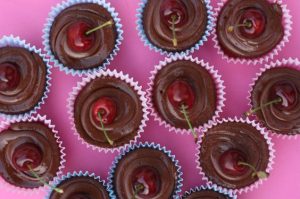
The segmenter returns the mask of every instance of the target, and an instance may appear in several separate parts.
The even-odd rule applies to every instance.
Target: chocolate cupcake
[[[182,181],[180,167],[177,160],[175,160],[175,156],[171,155],[171,152],[160,146],[153,143],[147,143],[141,144],[131,146],[124,151],[122,151],[120,156],[116,157],[109,175],[109,185],[118,199],[126,199],[134,197],[139,198],[150,198],[154,199],[167,198],[177,198],[177,194],[181,191],[180,188],[182,186],[181,181]]]
[[[209,35],[212,28],[212,8],[209,0],[192,0],[188,1],[180,0],[142,0],[140,7],[138,10],[138,22],[137,20],[139,35],[144,43],[162,54],[169,54],[180,52],[188,54],[203,45]]]
[[[0,40],[0,115],[8,119],[15,119],[24,116],[28,116],[36,112],[44,102],[44,100],[47,96],[50,79],[50,67],[49,62],[41,52],[42,51],[35,48],[35,47],[28,44],[23,40],[18,37],[6,36]]]
[[[58,5],[51,11],[50,16],[45,27],[44,43],[45,49],[53,61],[63,70],[67,73],[70,73],[80,75],[94,72],[107,66],[113,58],[113,57],[119,49],[120,42],[122,39],[122,33],[120,21],[114,8],[102,1],[89,1],[85,0],[75,1],[70,0]]]
[[[11,123],[2,122],[1,126],[0,141],[1,139],[0,150],[0,174],[3,179],[14,188],[25,189],[34,189],[43,187],[47,183],[53,180],[54,177],[61,173],[61,170],[64,168],[63,163],[65,162],[64,157],[64,148],[53,126],[46,118],[38,115],[38,117],[34,118],[18,120]]]
[[[290,35],[291,25],[291,17],[285,5],[282,5],[281,1],[259,0],[251,0],[247,1],[241,0],[227,0],[229,1],[222,0],[222,2],[217,9],[216,20],[216,25],[214,33],[215,35],[214,39],[220,54],[229,61],[238,61],[250,63],[254,63],[266,61],[278,53],[287,41]]]
[[[233,194],[232,191],[229,191],[226,189],[218,187],[215,185],[209,185],[205,186],[197,187],[193,189],[192,189],[184,194],[181,198],[182,199],[234,199],[238,198]]]
[[[198,166],[205,180],[207,180],[211,183],[217,184],[223,187],[240,192],[250,190],[259,185],[263,179],[267,178],[272,168],[274,154],[273,145],[266,131],[253,121],[240,119],[232,119],[228,118],[221,121],[213,122],[206,127],[200,141],[198,142],[199,150],[199,155],[197,161]]]
[[[299,68],[300,64],[299,60],[295,59],[289,59],[276,62],[266,66],[257,76],[252,84],[249,99],[251,102],[252,109],[248,112],[248,116],[254,114],[260,122],[261,122],[273,132],[279,134],[288,136],[300,134],[300,72]]]

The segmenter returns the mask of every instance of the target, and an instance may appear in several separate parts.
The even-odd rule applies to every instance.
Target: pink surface
[[[66,75],[55,68],[53,72],[53,80],[50,95],[40,113],[47,114],[56,126],[66,146],[67,160],[65,172],[77,170],[88,170],[95,173],[103,178],[107,178],[107,173],[112,161],[116,154],[105,154],[90,150],[78,142],[70,128],[66,106],[66,101],[68,94],[79,79]],[[120,14],[124,31],[124,40],[119,54],[112,63],[110,68],[124,71],[134,77],[146,89],[149,73],[158,62],[165,58],[143,46],[138,36],[135,23],[136,19],[135,15],[139,0],[109,0]],[[300,177],[300,160],[299,156],[300,146],[300,140],[284,140],[274,137],[276,155],[274,169],[269,178],[263,185],[251,192],[239,196],[240,199],[280,199],[284,198],[293,199],[299,199]],[[51,8],[62,0],[0,0],[0,37],[10,34],[17,35],[38,47],[42,47],[42,27]],[[246,97],[251,80],[262,65],[252,66],[227,64],[217,55],[210,37],[208,42],[197,52],[193,56],[203,59],[216,67],[222,75],[225,82],[227,98],[222,116],[227,117],[241,116],[244,111],[248,109]],[[151,118],[142,136],[142,141],[153,141],[164,145],[173,152],[182,165],[184,174],[184,183],[183,190],[185,191],[195,186],[203,184],[196,168],[195,157],[195,147],[191,137],[168,132],[165,128],[161,127]],[[298,57],[300,49],[300,19],[299,0],[284,0],[291,12],[294,21],[292,35],[290,41],[277,58]],[[44,193],[32,196],[23,196],[4,190],[0,190],[0,198],[29,199],[40,199],[44,197]],[[214,7],[217,1],[213,0]]]

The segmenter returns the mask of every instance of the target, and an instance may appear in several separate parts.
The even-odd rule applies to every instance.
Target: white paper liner
[[[79,76],[91,74],[96,73],[102,70],[104,70],[109,66],[111,62],[117,54],[120,49],[120,46],[123,39],[123,33],[121,21],[118,15],[119,15],[111,5],[111,4],[103,0],[68,0],[60,3],[55,7],[53,7],[50,13],[46,23],[44,26],[43,33],[44,33],[42,37],[43,39],[44,50],[50,58],[50,62],[54,62],[54,65],[59,67],[60,70],[65,72],[66,74],[70,74],[74,76],[78,75]],[[65,9],[69,7],[78,4],[82,3],[94,3],[102,6],[110,13],[114,20],[115,25],[118,36],[117,37],[115,46],[112,52],[104,61],[100,66],[93,68],[80,70],[74,69],[71,67],[64,66],[53,54],[50,45],[50,36],[52,23],[54,22],[56,16],[57,16]]]
[[[136,143],[138,139],[140,139],[142,131],[143,133],[146,126],[146,122],[148,121],[148,114],[149,114],[147,106],[147,101],[145,96],[145,92],[143,91],[141,86],[138,85],[138,82],[134,81],[132,77],[131,79],[128,74],[123,74],[123,72],[117,72],[116,70],[110,71],[112,70],[107,70],[99,73],[96,73],[88,76],[82,79],[82,81],[78,82],[76,87],[74,87],[72,92],[69,94],[69,98],[67,100],[67,105],[69,116],[71,127],[80,142],[93,150],[98,150],[99,152],[104,151],[105,153],[109,152],[114,153],[112,152],[118,151],[118,152],[123,148],[129,145]],[[125,82],[138,94],[142,107],[143,117],[140,123],[139,129],[135,138],[125,145],[113,148],[104,148],[90,144],[83,139],[77,131],[75,124],[74,115],[74,107],[75,101],[77,96],[84,87],[95,78],[100,78],[102,77],[113,77],[121,80]]]
[[[159,144],[144,142],[146,143],[139,143],[132,145],[129,146],[121,150],[120,155],[116,156],[110,169],[108,176],[108,186],[112,191],[117,198],[117,194],[115,193],[113,179],[114,181],[114,176],[115,170],[117,167],[118,163],[121,159],[126,157],[126,154],[137,149],[142,148],[150,148],[161,151],[162,152],[166,154],[172,161],[176,167],[177,169],[177,178],[176,187],[173,194],[172,198],[177,199],[178,199],[178,195],[181,191],[182,184],[183,180],[182,176],[183,174],[181,170],[181,165],[180,167],[179,162],[175,157],[175,155],[172,155],[170,150],[168,150],[164,147]]]
[[[208,63],[203,60],[198,60],[198,59],[191,56],[180,55],[177,55],[166,58],[163,62],[162,60],[158,65],[155,66],[153,71],[151,71],[151,75],[149,79],[148,87],[146,91],[147,101],[151,114],[154,118],[154,120],[158,122],[160,126],[164,126],[166,128],[170,131],[173,131],[177,133],[186,134],[191,134],[191,130],[189,129],[176,128],[168,123],[162,118],[160,116],[158,112],[156,111],[152,101],[153,86],[155,82],[155,77],[160,70],[167,65],[175,61],[184,60],[190,61],[196,63],[201,67],[205,68],[211,75],[211,76],[214,80],[216,88],[217,100],[217,104],[215,112],[213,118],[212,116],[212,120],[216,120],[220,115],[225,105],[224,104],[225,100],[225,95],[224,88],[225,90],[224,82],[216,69]],[[196,127],[195,125],[194,130],[196,131],[200,131],[202,127],[203,126],[201,126]]]
[[[41,98],[37,104],[30,110],[24,113],[14,114],[12,114],[0,113],[0,117],[1,117],[7,120],[13,120],[20,119],[24,117],[28,117],[34,114],[36,114],[37,110],[39,110],[44,103],[45,105],[45,100],[48,96],[50,89],[51,84],[50,82],[52,78],[49,76],[52,74],[50,69],[53,68],[51,67],[49,59],[47,59],[45,54],[43,54],[41,49],[38,49],[34,46],[21,39],[20,37],[16,37],[12,35],[8,36],[3,36],[0,40],[0,48],[3,47],[9,46],[14,47],[20,47],[26,49],[39,55],[42,59],[46,67],[46,83],[43,96]]]
[[[51,129],[55,138],[57,143],[60,150],[60,165],[56,174],[56,176],[58,176],[62,175],[66,160],[65,159],[66,154],[65,153],[65,147],[63,146],[63,142],[62,142],[57,130],[55,129],[55,125],[52,124],[51,120],[47,119],[46,116],[42,116],[38,114],[38,115],[25,118],[17,119],[13,121],[9,121],[7,120],[0,123],[0,133],[4,130],[8,128],[9,128],[12,123],[25,122],[41,122],[45,124],[49,129]],[[19,194],[28,195],[32,195],[39,194],[44,191],[48,189],[49,189],[49,187],[45,185],[46,186],[42,186],[35,188],[24,188],[15,186],[5,181],[5,179],[0,176],[0,188],[1,188],[10,192]],[[55,179],[51,179],[53,180],[48,183],[52,184],[50,183]]]
[[[286,67],[298,70],[300,71],[300,60],[299,62],[298,58],[291,58],[290,56],[290,58],[279,60],[277,60],[268,64],[267,64],[262,68],[259,69],[261,70],[257,73],[255,78],[253,78],[252,82],[250,85],[250,91],[249,89],[248,94],[247,98],[248,100],[248,104],[251,108],[250,109],[254,108],[252,104],[251,96],[255,85],[258,80],[263,73],[272,68],[281,67]],[[300,133],[299,131],[299,134],[285,134],[273,131],[270,129],[269,131],[270,135],[275,136],[279,138],[286,139],[297,139]],[[254,117],[261,125],[266,127],[267,128],[269,127],[267,126],[254,114]]]
[[[195,50],[199,50],[201,46],[203,46],[206,41],[208,41],[208,37],[209,37],[213,28],[213,8],[211,5],[211,1],[209,0],[204,0],[205,5],[206,3],[207,15],[207,26],[205,31],[202,37],[195,45],[188,49],[181,51],[175,52],[171,52],[160,48],[152,44],[145,33],[143,26],[143,12],[148,0],[143,0],[139,3],[139,7],[137,10],[137,23],[136,21],[138,33],[142,42],[144,43],[144,46],[147,46],[152,50],[161,54],[161,55],[165,55],[169,56],[179,54],[183,55],[186,54],[190,54],[194,52]]]
[[[283,4],[282,0],[268,0],[269,2],[276,3],[281,6],[283,14],[282,22],[284,27],[284,35],[281,41],[280,42],[273,50],[266,54],[260,57],[256,58],[235,58],[227,56],[220,46],[218,41],[216,29],[218,16],[222,8],[228,0],[222,0],[216,5],[219,5],[215,9],[213,23],[213,27],[212,36],[213,34],[214,47],[218,50],[217,54],[221,55],[222,59],[225,59],[228,63],[241,64],[248,64],[246,65],[254,64],[252,65],[262,64],[263,62],[267,62],[272,59],[279,54],[279,53],[289,41],[289,38],[291,35],[293,21],[292,23],[292,17],[290,14],[290,10],[288,10],[287,5]]]
[[[268,131],[258,123],[257,124],[255,120],[251,120],[248,118],[245,119],[241,118],[233,117],[235,118],[224,118],[221,120],[213,121],[209,121],[205,126],[197,144],[196,160],[197,168],[199,169],[199,173],[202,177],[203,180],[207,182],[208,185],[211,185],[216,184],[210,180],[209,179],[204,172],[200,164],[200,158],[201,160],[200,154],[201,144],[206,133],[209,129],[220,124],[230,122],[245,123],[250,125],[257,129],[263,136],[268,146],[269,152],[269,158],[268,165],[265,172],[269,173],[268,174],[272,171],[274,162],[275,154],[274,144],[269,136]],[[236,189],[232,189],[233,193],[246,193],[249,191],[251,191],[256,188],[263,183],[266,179],[259,179],[254,183],[248,186],[242,188]]]

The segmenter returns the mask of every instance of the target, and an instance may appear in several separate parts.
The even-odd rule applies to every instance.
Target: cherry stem
[[[227,31],[229,32],[233,32],[235,26],[236,27],[241,27],[252,28],[253,24],[249,21],[246,21],[242,24],[238,24],[233,26],[233,25],[228,27]]]
[[[266,103],[260,106],[253,109],[251,109],[245,113],[245,116],[249,116],[265,107],[270,106],[270,105],[282,102],[282,99],[280,98],[276,98],[276,99]]]
[[[174,15],[171,16],[172,22],[172,26],[171,26],[173,38],[172,40],[174,48],[175,47],[177,47],[178,42],[177,41],[176,34],[175,25],[175,21],[177,17]]]
[[[113,146],[114,143],[109,137],[104,126],[102,118],[100,111],[99,110],[98,115],[100,122],[102,130],[102,132],[103,132],[106,139],[111,146]]]
[[[140,183],[137,183],[134,187],[134,194],[132,198],[132,199],[136,199],[136,197],[139,193],[141,191],[145,189],[144,185]]]
[[[248,163],[240,161],[239,160],[238,165],[246,166],[248,167],[253,171],[252,176],[253,177],[257,176],[259,179],[264,179],[268,177],[268,174],[266,172],[262,171],[257,171],[256,168]]]
[[[197,143],[198,139],[198,137],[195,131],[194,130],[194,129],[190,121],[187,111],[187,107],[183,104],[181,106],[181,111],[183,114],[185,118],[185,120],[186,120],[189,127],[193,135],[195,143]]]
[[[27,166],[29,170],[36,179],[37,179],[43,184],[49,187],[55,191],[60,194],[63,194],[64,192],[62,189],[58,188],[57,188],[53,186],[48,183],[43,179],[34,171],[30,165],[27,165]]]
[[[113,20],[110,20],[108,21],[103,24],[92,29],[87,31],[85,34],[88,35],[96,31],[105,27],[113,24],[114,23]]]

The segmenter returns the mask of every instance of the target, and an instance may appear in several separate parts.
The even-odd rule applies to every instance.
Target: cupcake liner
[[[175,61],[182,60],[187,60],[196,63],[201,67],[205,68],[211,75],[215,82],[216,86],[217,99],[217,103],[216,110],[213,117],[212,116],[212,120],[216,120],[220,115],[223,109],[225,100],[225,95],[224,88],[225,90],[224,82],[216,69],[208,63],[203,60],[198,60],[198,59],[191,56],[180,55],[177,55],[166,58],[163,62],[162,60],[158,65],[155,66],[153,71],[151,71],[151,75],[149,79],[148,87],[146,91],[147,101],[151,114],[154,118],[154,120],[158,122],[160,126],[163,126],[169,130],[170,132],[173,131],[177,133],[186,134],[191,134],[191,130],[187,129],[177,128],[173,126],[168,123],[162,118],[159,115],[155,109],[152,100],[153,84],[154,86],[155,77],[160,70],[167,65]],[[202,126],[198,126],[200,127],[194,127],[194,130],[199,131],[201,130]]]
[[[102,0],[68,0],[60,3],[55,7],[53,7],[44,26],[43,33],[43,37],[42,35],[43,41],[44,49],[47,54],[50,58],[50,61],[54,63],[55,66],[59,67],[60,71],[64,71],[66,74],[70,74],[74,76],[78,75],[79,76],[91,74],[96,73],[102,70],[104,70],[109,66],[111,62],[117,54],[120,49],[120,46],[123,39],[123,33],[121,21],[118,15],[119,15],[111,5],[111,4]],[[104,7],[108,11],[109,11],[114,21],[118,35],[116,41],[115,47],[113,51],[105,60],[101,65],[95,68],[86,69],[82,70],[78,70],[66,67],[57,59],[52,52],[50,45],[50,35],[52,23],[54,22],[56,16],[57,16],[65,9],[69,7],[78,4],[82,3],[92,3],[100,5]]]
[[[267,62],[272,59],[279,54],[279,53],[289,41],[289,38],[291,35],[293,21],[292,23],[292,17],[290,14],[290,10],[288,10],[287,5],[283,4],[282,0],[268,0],[271,2],[276,3],[280,5],[282,9],[283,15],[282,21],[284,26],[284,35],[282,39],[278,45],[272,50],[268,53],[260,57],[256,58],[233,58],[226,55],[222,49],[219,43],[217,36],[216,27],[217,29],[217,20],[220,12],[227,1],[228,0],[221,0],[217,5],[219,6],[215,9],[213,23],[213,29],[212,34],[213,36],[214,46],[217,50],[217,54],[221,55],[222,59],[225,59],[228,63],[241,64],[253,65],[262,64],[263,62]]]
[[[24,48],[39,55],[41,57],[47,68],[46,83],[45,89],[43,95],[37,104],[29,111],[23,113],[15,114],[10,114],[0,113],[0,117],[1,117],[7,120],[15,120],[20,119],[24,117],[29,117],[32,115],[37,113],[37,112],[45,102],[46,98],[48,98],[48,95],[50,91],[51,82],[50,82],[52,78],[49,76],[52,74],[50,69],[53,68],[51,67],[49,59],[47,59],[45,54],[43,54],[41,49],[39,49],[23,40],[19,37],[16,37],[12,35],[8,36],[3,36],[0,40],[0,48],[5,46],[18,47]]]
[[[208,37],[209,37],[213,28],[213,18],[214,20],[213,13],[213,8],[211,5],[211,1],[209,0],[204,0],[206,7],[208,15],[207,24],[206,29],[201,39],[192,47],[186,50],[176,52],[172,52],[165,50],[162,49],[152,44],[146,35],[143,26],[143,12],[148,0],[143,0],[139,3],[139,7],[137,10],[137,23],[136,21],[138,33],[142,42],[144,43],[144,46],[147,46],[152,50],[161,54],[162,55],[166,55],[168,56],[181,54],[182,55],[186,54],[187,55],[192,53],[196,50],[199,50],[201,46],[203,46],[206,41],[208,41]]]
[[[275,154],[274,144],[269,136],[268,131],[258,123],[255,121],[248,118],[242,119],[244,118],[239,118],[235,117],[233,118],[224,118],[221,120],[213,121],[209,121],[205,126],[203,130],[203,133],[200,135],[199,140],[197,144],[196,161],[197,167],[199,169],[199,173],[202,177],[203,180],[207,182],[208,185],[211,185],[216,184],[209,180],[209,179],[204,172],[200,164],[200,158],[201,160],[200,154],[201,144],[205,135],[206,132],[211,128],[220,124],[230,122],[235,122],[246,123],[254,127],[263,135],[268,146],[269,152],[269,158],[268,165],[265,172],[269,173],[272,171],[274,162]],[[238,189],[232,189],[233,193],[246,193],[249,191],[251,191],[256,188],[263,183],[266,179],[259,179],[254,183],[248,186]]]
[[[166,147],[163,147],[159,144],[144,142],[146,143],[140,143],[132,145],[129,146],[123,149],[118,156],[116,156],[114,161],[113,162],[108,175],[108,187],[111,189],[115,196],[117,196],[114,189],[112,188],[114,187],[113,182],[115,170],[117,168],[118,162],[128,154],[128,153],[137,149],[144,148],[150,148],[161,151],[162,152],[166,154],[172,161],[175,165],[177,169],[177,178],[176,187],[173,194],[172,198],[177,199],[178,199],[178,195],[181,191],[181,187],[183,186],[182,181],[183,181],[181,167],[178,160],[176,160],[175,155],[172,155],[170,150],[167,150]]]
[[[215,184],[213,185],[204,185],[193,188],[188,191],[187,190],[181,198],[182,199],[190,195],[195,192],[198,192],[204,190],[211,190],[225,195],[229,198],[232,199],[237,199],[237,196],[232,192],[234,191],[224,188],[220,187]]]
[[[51,120],[47,119],[46,116],[42,116],[38,114],[38,115],[30,117],[26,117],[14,120],[15,121],[7,121],[7,120],[0,123],[0,133],[4,130],[8,128],[12,123],[25,122],[43,122],[48,128],[52,130],[54,136],[59,147],[61,156],[60,157],[60,165],[56,174],[56,176],[58,176],[62,175],[66,160],[65,159],[66,154],[65,153],[65,147],[63,146],[63,142],[62,142],[57,130],[55,130],[55,125],[52,124]],[[0,177],[0,188],[4,189],[10,192],[15,193],[28,195],[32,195],[39,194],[43,191],[47,190],[50,187],[45,186],[41,186],[36,188],[24,188],[15,186],[7,182],[6,182],[4,178]],[[51,184],[51,180],[49,183]]]
[[[288,67],[293,69],[300,70],[300,62],[298,58],[291,58],[290,56],[290,58],[279,60],[277,60],[268,64],[267,64],[262,68],[260,68],[260,70],[256,75],[256,77],[252,79],[252,83],[250,85],[250,89],[248,92],[248,97],[247,95],[248,103],[252,110],[253,107],[251,97],[255,84],[258,80],[261,75],[268,70],[272,68],[279,67]],[[290,135],[284,134],[276,133],[271,130],[269,130],[270,135],[275,136],[278,138],[287,139],[297,139],[299,135],[299,134]],[[260,124],[261,125],[268,129],[268,127],[261,122],[254,113],[254,119],[256,119]]]
[[[80,142],[93,150],[98,150],[99,152],[104,151],[105,153],[110,152],[112,153],[116,151],[118,152],[123,148],[124,148],[129,145],[136,143],[138,139],[140,139],[142,131],[143,133],[146,126],[146,123],[148,120],[147,99],[146,101],[145,93],[142,89],[142,87],[138,85],[138,82],[134,81],[132,77],[131,79],[128,74],[123,74],[123,72],[118,72],[115,70],[112,71],[108,69],[108,70],[98,73],[92,74],[84,78],[83,78],[81,82],[78,82],[76,87],[74,87],[72,92],[70,92],[69,97],[67,100],[67,105],[69,116],[71,127]],[[143,114],[143,117],[140,123],[139,129],[135,138],[125,145],[113,148],[104,148],[90,144],[83,139],[77,131],[76,129],[74,117],[74,107],[75,101],[77,96],[84,87],[91,81],[96,78],[100,78],[101,77],[112,77],[120,79],[130,85],[132,89],[134,89],[138,95],[141,102]]]
[[[73,172],[68,172],[67,174],[60,177],[56,177],[51,184],[55,188],[64,181],[71,178],[76,177],[88,177],[92,178],[97,181],[104,186],[109,194],[110,198],[114,199],[116,197],[112,194],[114,193],[109,189],[104,180],[103,180],[98,176],[94,173],[90,173],[87,171],[75,171]],[[53,190],[54,189],[52,189],[48,191],[46,196],[45,199],[50,199],[51,194]]]

